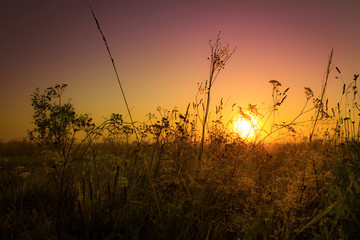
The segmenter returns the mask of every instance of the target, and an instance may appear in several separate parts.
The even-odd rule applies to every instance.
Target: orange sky
[[[93,118],[99,121],[113,112],[127,114],[108,55],[90,12],[89,5],[94,9],[109,43],[134,119],[138,121],[145,121],[147,112],[156,112],[157,105],[171,110],[176,105],[180,111],[185,109],[188,103],[193,101],[197,91],[197,83],[208,79],[208,59],[209,51],[208,40],[215,37],[221,29],[223,42],[238,48],[214,85],[212,103],[213,108],[221,97],[239,105],[256,104],[265,108],[271,104],[271,86],[268,81],[275,78],[286,87],[290,87],[289,96],[279,115],[285,120],[297,114],[305,100],[303,87],[311,87],[317,97],[320,93],[321,83],[325,72],[330,51],[334,48],[334,65],[341,69],[344,79],[350,82],[354,73],[360,73],[360,0],[317,0],[283,1],[205,0],[143,1],[93,0],[66,1],[46,0],[33,1],[19,0],[5,0],[0,3],[0,80],[0,139],[7,140],[26,136],[26,131],[32,127],[31,95],[37,87],[43,89],[58,83],[67,83],[69,86],[64,94],[65,98],[69,97],[79,113],[90,113]],[[336,104],[343,85],[333,70],[329,83],[328,95],[330,104]]]

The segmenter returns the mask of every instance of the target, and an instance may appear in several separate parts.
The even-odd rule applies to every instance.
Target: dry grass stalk
[[[114,60],[111,54],[111,52],[106,39],[105,36],[102,31],[99,23],[98,20],[95,15],[91,7],[90,9],[99,31],[102,37],[108,53],[111,60],[114,71],[115,72],[118,83],[121,90],[122,95],[128,112],[135,134],[137,141],[139,144],[139,139],[135,125],[127,102],[126,96],[119,78],[117,70],[115,65]]]
[[[314,122],[312,130],[310,135],[309,140],[311,142],[313,137],[316,126],[317,123],[319,118],[320,112],[324,111],[323,110],[323,105],[324,107],[323,100],[324,102],[324,97],[326,90],[328,80],[331,69],[332,60],[333,56],[334,49],[333,48],[330,54],[327,68],[325,80],[323,84],[321,96],[320,101],[320,105],[318,108]]]

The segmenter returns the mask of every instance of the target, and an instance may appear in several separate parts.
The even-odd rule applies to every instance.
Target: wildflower
[[[274,87],[281,86],[281,83],[276,80],[270,80],[269,83],[273,84]]]
[[[359,74],[354,74],[354,79],[352,80],[356,81],[359,76]]]
[[[312,90],[308,87],[304,87],[307,100],[313,97],[314,95]]]

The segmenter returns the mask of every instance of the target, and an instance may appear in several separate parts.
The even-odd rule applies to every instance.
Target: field
[[[160,141],[156,144],[126,144],[102,143],[95,146],[81,157],[65,165],[60,156],[51,151],[45,151],[26,141],[13,141],[1,144],[0,177],[1,194],[0,201],[0,229],[2,239],[356,239],[359,235],[359,201],[360,143],[353,141],[337,146],[326,145],[320,142],[255,146],[244,144],[225,145],[217,142],[206,144],[203,161],[198,165],[196,145],[184,139],[178,139],[174,142]]]
[[[56,85],[41,92],[38,88],[32,96],[34,129],[30,130],[28,139],[0,142],[0,239],[360,239],[360,153],[357,81],[358,75],[354,75],[353,82],[344,85],[341,99],[335,107],[329,108],[325,93],[330,72],[332,68],[332,51],[320,95],[317,99],[310,88],[305,87],[305,104],[296,117],[288,123],[278,122],[276,115],[287,96],[288,89],[282,90],[280,81],[270,80],[273,101],[269,113],[263,114],[252,104],[245,109],[233,105],[238,117],[229,124],[223,120],[224,105],[221,101],[210,119],[210,102],[213,83],[233,53],[229,46],[221,45],[219,34],[217,40],[210,43],[210,75],[207,82],[199,84],[199,95],[183,114],[176,109],[170,111],[159,108],[157,114],[149,114],[147,122],[141,124],[132,120],[131,112],[127,106],[129,122],[125,122],[121,114],[113,114],[101,124],[95,124],[88,114],[77,114],[72,104],[61,98],[67,84]],[[298,122],[305,113],[310,113],[312,118]],[[307,130],[301,134],[296,131],[300,126]],[[121,87],[124,99],[127,107],[125,95]]]
[[[314,139],[296,137],[296,121],[282,125],[271,122],[273,134],[283,131],[290,134],[278,134],[284,138],[270,141],[261,141],[269,136],[269,132],[246,139],[224,125],[220,118],[212,121],[202,144],[202,124],[198,125],[199,104],[193,104],[193,108],[182,114],[176,110],[170,111],[158,108],[158,116],[149,113],[149,123],[137,124],[124,122],[121,114],[114,114],[107,120],[96,126],[88,115],[78,115],[70,103],[61,104],[61,92],[66,85],[58,85],[47,89],[42,94],[38,89],[32,97],[35,128],[29,132],[29,140],[16,140],[0,143],[0,225],[1,239],[357,239],[360,232],[360,178],[360,144],[356,127],[350,128],[346,124],[350,119],[336,115],[330,119],[338,118],[342,122],[330,120],[335,124],[333,128],[324,132],[317,130]],[[242,118],[256,115],[254,109],[247,111],[239,109]],[[274,93],[283,97],[282,93],[274,83]],[[328,118],[318,118],[319,127]],[[313,110],[315,115],[320,108],[315,106]],[[221,115],[221,104],[216,111]],[[308,122],[313,127],[315,120]],[[311,99],[309,91],[306,96]]]

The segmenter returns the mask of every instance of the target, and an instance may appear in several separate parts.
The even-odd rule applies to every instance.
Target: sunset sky
[[[26,131],[32,128],[32,118],[31,95],[37,87],[44,89],[58,83],[68,83],[64,98],[70,98],[78,113],[89,113],[98,123],[114,112],[126,115],[126,110],[110,60],[89,9],[91,5],[101,25],[113,55],[135,121],[145,121],[147,112],[155,113],[158,106],[171,110],[175,107],[184,112],[189,102],[193,102],[197,91],[197,83],[205,81],[209,73],[209,64],[207,58],[210,52],[207,40],[215,38],[220,29],[222,42],[237,48],[213,87],[212,112],[222,96],[231,105],[235,103],[245,107],[250,103],[259,105],[265,110],[271,103],[271,87],[269,80],[276,79],[285,87],[290,87],[288,99],[280,113],[284,121],[297,114],[305,100],[304,87],[310,87],[318,97],[330,52],[334,47],[334,65],[340,69],[345,81],[351,82],[353,75],[360,73],[360,0],[354,0],[169,0],[165,1],[83,0],[1,0],[0,8],[0,139],[7,140],[26,136]],[[335,105],[343,87],[334,68],[329,80],[328,98],[330,104]]]

